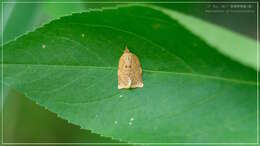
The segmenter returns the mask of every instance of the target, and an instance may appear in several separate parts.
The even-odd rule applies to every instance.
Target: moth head
[[[123,65],[123,69],[126,71],[130,71],[132,68],[132,54],[130,53],[124,53],[123,58],[123,63],[124,61]]]
[[[124,52],[125,53],[130,53],[130,52],[127,46],[126,45]]]

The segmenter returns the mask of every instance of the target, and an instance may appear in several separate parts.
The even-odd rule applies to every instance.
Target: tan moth
[[[129,51],[127,47],[126,47],[124,52],[122,56],[121,56],[119,60],[118,71],[118,89],[127,88],[135,88],[139,87],[142,88],[143,86],[142,74],[142,70],[141,65],[137,56]]]

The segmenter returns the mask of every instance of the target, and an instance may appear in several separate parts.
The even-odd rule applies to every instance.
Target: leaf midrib
[[[219,76],[215,76],[202,74],[194,73],[182,72],[168,71],[164,71],[147,69],[143,69],[144,72],[162,74],[172,74],[182,76],[195,77],[207,79],[218,80],[224,81],[232,83],[240,84],[253,85],[253,86],[257,85],[257,82],[250,81],[244,80],[235,79],[227,78]],[[7,63],[3,63],[3,66],[7,65],[12,66],[21,66],[40,67],[47,68],[45,67],[50,67],[55,68],[55,67],[59,68],[63,67],[63,69],[68,68],[70,68],[65,70],[71,70],[71,68],[73,68],[77,69],[76,70],[89,68],[96,69],[115,70],[117,70],[117,67],[113,66],[100,66],[82,65],[62,65],[44,64],[21,64]]]

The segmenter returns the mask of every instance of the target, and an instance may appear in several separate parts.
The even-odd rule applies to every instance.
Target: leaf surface
[[[221,54],[214,48],[188,30],[175,20],[157,10],[143,6],[128,6],[124,7],[75,14],[58,19],[4,46],[4,78],[5,88],[12,88],[19,91],[32,100],[70,122],[101,135],[128,142],[144,143],[197,142],[256,142],[256,71],[238,63]],[[118,61],[126,45],[139,57],[143,70],[144,87],[130,90],[117,90],[117,67]]]
[[[223,27],[210,23],[207,22],[197,18],[174,11],[166,9],[157,8],[172,18],[176,20],[188,29],[199,37],[203,39],[210,45],[214,47],[220,52],[234,60],[235,60],[254,69],[259,69],[259,66],[257,62],[257,55],[259,55],[259,52],[257,50],[257,41],[234,32],[227,29]]]

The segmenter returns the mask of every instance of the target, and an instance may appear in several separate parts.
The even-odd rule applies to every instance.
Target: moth
[[[138,87],[142,88],[143,86],[142,74],[142,70],[141,65],[137,56],[129,51],[130,50],[126,47],[123,54],[122,55],[119,60],[118,69],[118,89],[127,88],[138,88]]]

